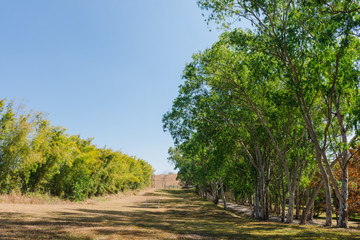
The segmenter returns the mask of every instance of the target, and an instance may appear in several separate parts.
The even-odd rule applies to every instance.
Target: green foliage
[[[13,190],[20,191],[25,194],[30,192],[43,193],[49,193],[55,196],[79,201],[95,195],[111,194],[129,189],[133,190],[148,186],[153,172],[151,165],[141,159],[108,149],[98,148],[92,143],[92,139],[83,140],[78,136],[71,136],[66,133],[66,129],[52,126],[42,113],[32,114],[25,114],[16,112],[11,102],[5,106],[5,100],[0,100],[0,191],[7,194]]]
[[[169,131],[175,141],[175,148],[169,150],[170,158],[179,169],[179,177],[186,183],[201,186],[210,186],[213,180],[222,179],[228,190],[236,194],[253,196],[255,187],[260,188],[260,192],[266,192],[265,187],[271,188],[270,197],[277,198],[287,195],[293,200],[295,189],[308,189],[308,193],[315,186],[310,186],[314,175],[320,171],[322,175],[330,180],[336,196],[343,203],[347,201],[347,196],[340,194],[340,186],[334,178],[330,163],[342,157],[348,160],[347,154],[356,137],[349,142],[348,138],[354,135],[359,136],[360,107],[360,43],[359,38],[360,20],[359,13],[360,6],[358,1],[303,1],[271,0],[267,1],[229,0],[197,0],[198,4],[207,14],[207,22],[213,21],[227,30],[212,47],[194,55],[192,62],[186,65],[183,75],[184,83],[180,86],[179,95],[174,101],[172,109],[163,116],[164,130]],[[248,20],[252,25],[252,30],[243,30],[233,27],[236,21]],[[343,164],[342,192],[346,192],[347,164]],[[331,204],[329,185],[327,185],[327,202]],[[234,173],[234,168],[243,173]]]

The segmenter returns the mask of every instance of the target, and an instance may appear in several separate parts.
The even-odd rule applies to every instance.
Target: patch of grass
[[[75,202],[82,204],[92,204],[98,202],[106,202],[110,200],[115,199],[121,198],[129,196],[136,195],[141,191],[139,190],[126,190],[128,191],[120,192],[117,194],[99,196],[95,196],[90,198],[83,201],[72,201],[68,199],[65,199],[49,195],[50,194],[45,194],[33,192],[29,192],[24,194],[18,191],[13,191],[8,194],[0,194],[0,203],[11,204],[70,204]]]
[[[102,202],[92,205],[75,205],[70,208],[58,208],[46,215],[34,216],[25,211],[13,212],[0,212],[0,239],[135,239],[356,239],[360,239],[360,231],[352,229],[348,230],[324,227],[291,225],[272,222],[265,222],[257,221],[245,216],[226,211],[206,200],[201,199],[191,191],[185,190],[174,190],[168,189],[147,194],[129,197],[130,201],[124,203],[126,197],[117,201]],[[161,201],[160,208],[157,207],[159,198]]]
[[[355,215],[351,216],[352,221],[353,220],[360,221],[360,215],[356,214],[353,214]]]
[[[63,204],[70,203],[70,201],[51,196],[47,194],[33,193],[22,194],[19,192],[12,192],[8,194],[1,194],[0,197],[0,203],[15,204]]]

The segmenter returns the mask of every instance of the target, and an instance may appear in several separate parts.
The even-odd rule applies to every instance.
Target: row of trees
[[[326,218],[326,225],[332,225],[333,206],[337,207],[339,216],[338,227],[348,227],[349,205],[349,166],[357,153],[356,149],[360,114],[360,64],[360,48],[359,33],[360,27],[359,2],[342,0],[324,1],[268,0],[264,1],[242,0],[199,0],[198,5],[209,14],[208,21],[215,21],[228,29],[212,47],[193,56],[193,61],[186,65],[183,76],[185,82],[180,87],[179,96],[174,100],[172,109],[163,116],[164,129],[170,132],[175,141],[175,148],[169,149],[170,159],[179,169],[179,175],[182,181],[197,185],[202,192],[212,191],[216,200],[217,189],[231,191],[240,199],[249,201],[254,207],[254,218],[268,219],[273,206],[286,222],[293,222],[295,203],[298,217],[301,205],[304,209],[301,220],[302,225],[311,217],[319,191],[324,191]],[[244,31],[227,23],[245,19],[252,23],[252,30]],[[289,209],[285,215],[285,204]]]
[[[0,100],[0,193],[8,193],[15,191],[20,191],[24,194],[30,192],[48,193],[52,195],[74,200],[81,200],[94,195],[100,195],[108,193],[115,193],[128,189],[137,189],[149,185],[151,176],[153,171],[151,166],[143,160],[109,149],[96,147],[90,139],[81,139],[79,135],[70,136],[63,127],[53,127],[43,114],[37,113],[26,113],[20,108],[15,108],[12,102],[8,103],[4,100]]]

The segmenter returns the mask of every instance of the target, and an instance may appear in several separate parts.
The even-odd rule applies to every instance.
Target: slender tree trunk
[[[256,183],[255,193],[254,208],[254,215],[255,219],[259,219],[259,185],[258,187],[259,183]]]
[[[342,180],[341,178],[342,188],[341,196],[343,200],[344,201],[340,201],[339,216],[338,227],[344,228],[348,228],[348,170],[347,166],[342,166]],[[346,162],[345,163],[347,162],[343,160],[342,162]]]
[[[300,225],[302,225],[306,224],[307,217],[310,211],[310,209],[314,209],[314,204],[316,197],[318,194],[325,181],[323,176],[322,180],[321,180],[313,191],[310,201],[309,201],[305,210],[302,215],[300,223]]]
[[[287,216],[286,223],[291,223],[293,222],[294,214],[293,215],[294,207],[294,198],[295,192],[293,188],[291,189],[289,189],[289,199],[288,212]]]
[[[326,197],[326,221],[325,226],[332,226],[332,211],[331,194],[328,174],[323,165],[322,157],[326,155],[324,151],[320,146],[320,143],[315,132],[310,112],[303,94],[303,89],[299,88],[297,93],[297,97],[300,109],[303,113],[303,118],[306,124],[307,129],[310,136],[314,145],[315,149],[316,160],[321,173],[325,181],[324,185]],[[329,169],[326,161],[324,161],[328,171]],[[298,81],[298,79],[295,80]]]
[[[265,196],[266,200],[265,211],[265,220],[268,220],[269,218],[271,208],[270,193],[270,186],[269,186],[271,178],[271,165],[270,156],[268,156],[268,162],[266,166],[267,166],[267,172],[265,186]]]
[[[277,188],[275,192],[274,190],[274,195],[272,196],[274,196],[273,200],[274,206],[274,213],[278,215],[279,204],[278,203],[278,195],[277,190],[278,190]]]
[[[277,185],[278,189],[277,188],[278,192],[278,195],[277,193],[278,197],[277,200],[278,204],[277,215],[280,216],[281,210],[280,205],[281,207],[281,201],[282,203],[281,199],[281,195],[282,197],[281,192],[281,179],[279,179],[278,186]]]
[[[282,211],[281,222],[285,222],[285,214],[286,208],[285,210],[286,202],[286,194],[284,181],[283,174],[281,175],[282,185]]]
[[[300,201],[300,190],[299,185],[297,185],[296,194],[296,210],[295,219],[299,219],[300,211],[301,202]]]
[[[260,177],[259,175],[260,179],[260,206],[261,204],[260,218],[263,220],[267,220],[266,217],[266,206],[267,208],[266,202],[266,198],[265,181],[265,177],[264,172],[262,167],[260,173],[259,171]]]
[[[253,193],[253,189],[251,184],[250,187],[250,194],[248,196],[248,201],[251,208],[253,207],[253,197],[252,199]]]
[[[306,204],[309,202],[310,198],[310,190],[308,186],[305,192],[305,203],[303,204],[302,215],[304,214],[306,208]]]
[[[306,220],[311,220],[312,220],[314,213],[314,204],[316,197],[318,194],[325,181],[325,177],[323,174],[321,180],[313,191],[310,201],[307,204],[306,208],[301,217],[300,225],[302,225],[306,224]],[[334,167],[337,161],[336,160],[331,163],[331,168]],[[312,217],[309,219],[309,218],[307,219],[308,216]],[[312,213],[310,215],[310,211],[311,209]]]
[[[315,208],[315,202],[312,203],[312,204],[310,213],[307,218],[308,221],[313,221],[314,220]]]
[[[200,187],[200,192],[203,199],[207,199],[207,193],[206,189],[202,184]]]
[[[266,199],[266,203],[265,208],[266,206],[265,219],[267,220],[269,219],[271,204],[270,200],[270,196],[268,187],[267,186],[265,201]]]
[[[325,176],[325,184],[324,184],[326,196],[326,221],[325,226],[332,226],[332,201],[331,194],[330,185],[329,181],[328,176]]]
[[[219,200],[219,196],[217,188],[217,184],[216,180],[213,180],[212,187],[211,185],[212,190],[212,194],[213,202],[214,204],[218,204]]]
[[[342,153],[341,166],[342,171],[341,188],[341,196],[339,200],[340,205],[339,210],[339,216],[338,227],[344,228],[348,228],[348,171],[349,151],[345,148]],[[347,132],[347,127],[344,126],[344,117],[342,114],[340,102],[340,96],[335,104],[336,108],[336,114],[340,127],[342,139],[342,143],[343,143],[347,145],[348,143],[346,132]]]
[[[225,211],[227,207],[226,205],[226,201],[224,191],[223,183],[221,179],[220,180],[220,185],[222,198],[224,209]]]
[[[268,206],[270,206],[268,208],[269,212],[273,212],[273,207],[272,200],[274,200],[270,197],[269,190],[268,193],[268,204],[269,202]]]
[[[332,226],[332,202],[330,184],[329,177],[322,164],[322,155],[321,150],[316,148],[316,159],[322,175],[324,180],[324,184],[326,203],[326,221],[325,226]]]

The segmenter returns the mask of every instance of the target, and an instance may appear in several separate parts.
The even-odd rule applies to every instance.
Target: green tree
[[[29,151],[29,143],[28,139],[33,127],[29,121],[30,116],[27,114],[20,114],[16,113],[12,101],[5,108],[5,102],[3,99],[0,103],[0,114],[1,112],[0,124],[0,188],[2,192],[9,193],[13,189],[21,189],[20,185],[24,182],[20,181],[23,175],[20,169],[24,167],[24,159]]]
[[[348,141],[346,137],[351,129],[346,127],[346,122],[358,121],[358,117],[350,119],[351,114],[344,105],[345,99],[353,93],[354,86],[358,86],[358,54],[357,47],[360,19],[358,13],[360,3],[351,1],[332,1],[328,2],[310,1],[239,1],[199,0],[199,5],[205,10],[209,11],[209,19],[226,24],[228,19],[246,19],[250,21],[255,29],[256,41],[252,48],[256,51],[264,53],[279,62],[279,69],[287,81],[283,86],[289,89],[296,98],[302,117],[315,149],[315,156],[320,170],[325,181],[325,186],[327,205],[327,218],[326,225],[331,225],[331,203],[330,180],[340,203],[340,227],[347,227],[347,185],[346,163],[342,166],[344,170],[341,193],[333,175],[328,158],[329,130],[332,124],[337,124],[342,132],[341,142],[343,159],[348,159]],[[326,123],[320,131],[316,131],[315,116],[318,108],[325,109],[326,114],[323,118]],[[357,108],[355,105],[349,108]]]

